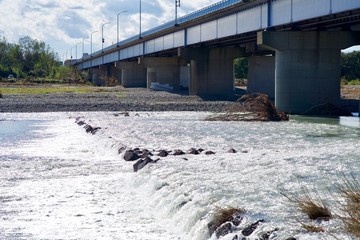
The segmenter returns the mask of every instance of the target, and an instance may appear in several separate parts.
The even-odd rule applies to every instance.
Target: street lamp
[[[84,56],[84,41],[87,39],[89,39],[89,37],[85,37],[87,38],[83,38],[82,43],[82,59]]]
[[[91,38],[90,36],[91,41],[90,45],[91,49],[90,51],[90,55],[91,57],[93,52],[92,49],[92,35],[97,32],[99,31],[95,31],[91,32],[91,36],[90,34]]]
[[[76,50],[75,55],[76,59],[78,59],[77,53],[78,51],[77,46],[82,43],[80,42],[76,44],[75,47],[75,52]]]
[[[103,51],[103,47],[105,39],[104,40],[103,34],[104,26],[111,23],[112,22],[109,22],[102,24],[102,29],[101,27],[102,31],[102,53]]]
[[[175,0],[175,26],[179,25],[178,24],[177,20],[178,16],[177,18],[178,14],[178,7],[180,7],[180,0]]]
[[[126,13],[128,11],[122,11],[118,13],[117,16],[117,48],[119,45],[119,15],[123,13]]]
[[[142,28],[141,30],[142,25],[141,27],[142,23],[141,20],[142,16],[141,18],[142,10],[142,2],[143,1],[139,0],[140,4],[139,9],[139,14],[140,12],[139,16],[140,20],[139,23],[140,21],[139,33],[139,37],[141,40],[142,36],[141,38],[141,34]]]

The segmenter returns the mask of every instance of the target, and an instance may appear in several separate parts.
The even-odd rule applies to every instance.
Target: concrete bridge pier
[[[248,58],[248,76],[247,89],[247,93],[264,93],[268,95],[270,99],[275,99],[275,56],[252,56]]]
[[[276,51],[275,72],[275,104],[279,110],[294,114],[300,114],[313,106],[326,103],[338,104],[340,99],[340,81],[341,71],[340,66],[341,54],[341,50],[359,43],[360,39],[360,32],[258,32],[258,42],[259,45]]]
[[[140,60],[147,68],[147,86],[149,89],[152,83],[157,82],[161,84],[168,84],[173,87],[174,90],[180,90],[181,68],[182,67],[187,65],[187,61],[181,58],[177,57],[150,57],[148,58],[140,58]]]
[[[116,61],[114,65],[111,65],[110,72],[109,78],[110,76],[114,81],[115,79],[116,83],[121,84],[121,77],[122,73],[120,68],[117,66],[117,62]]]
[[[191,77],[189,89],[189,95],[198,95],[208,97],[228,97],[233,95],[234,89],[234,59],[238,58],[245,55],[244,50],[241,48],[226,47],[222,48],[202,48],[180,48],[178,55],[183,58],[191,60],[190,70],[191,72]]]
[[[137,63],[139,62],[117,62],[117,67],[122,70],[121,71],[121,83],[123,87],[146,87],[146,67],[142,64]]]

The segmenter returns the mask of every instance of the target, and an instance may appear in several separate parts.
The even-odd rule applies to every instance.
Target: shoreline
[[[121,87],[117,87],[109,91],[103,91],[87,93],[63,93],[41,94],[18,94],[4,95],[0,100],[0,112],[72,112],[115,111],[198,111],[221,112],[227,111],[230,106],[236,100],[223,100],[219,101],[215,100],[204,100],[197,96],[190,96],[180,92],[163,92],[155,91],[143,88],[137,88],[125,89]]]
[[[65,92],[45,94],[4,94],[0,99],[0,112],[18,112],[22,113],[41,112],[84,112],[107,111],[128,111],[132,112],[139,111],[196,111],[219,112],[226,112],[239,97],[246,92],[240,88],[238,93],[234,95],[232,99],[222,100],[203,99],[198,96],[190,96],[185,92],[173,92],[155,91],[144,88],[124,88],[120,86],[115,87],[97,88],[92,92],[80,93],[69,93]],[[359,100],[353,99],[345,98],[340,100],[340,106],[354,112],[359,112]],[[31,87],[37,87],[36,85]]]

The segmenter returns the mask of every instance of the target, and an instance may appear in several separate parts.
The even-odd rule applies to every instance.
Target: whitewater
[[[199,112],[130,112],[129,116],[114,112],[62,113],[0,113],[0,239],[78,239],[193,240],[218,239],[209,235],[208,225],[218,208],[229,207],[244,208],[246,213],[238,231],[226,235],[220,239],[231,240],[237,235],[241,238],[241,229],[259,220],[264,220],[247,239],[258,239],[266,232],[275,230],[269,238],[282,240],[292,237],[299,239],[357,239],[347,233],[341,221],[337,218],[321,222],[310,221],[283,194],[300,194],[303,186],[327,203],[335,214],[339,214],[338,205],[344,201],[336,192],[337,186],[343,182],[344,177],[353,175],[360,180],[360,128],[359,117],[345,117],[329,119],[292,116],[290,122],[207,122],[203,120],[211,113]],[[152,151],[181,149],[186,152],[191,148],[199,148],[216,153],[212,155],[205,154],[161,157],[157,163],[152,163],[135,173],[133,169],[133,162],[124,162],[123,153],[117,153],[123,146],[127,149],[138,148]],[[74,122],[77,117],[100,129],[94,135],[86,132],[84,128]],[[308,232],[301,227],[301,223],[312,224],[322,227],[325,231],[318,233]],[[235,149],[237,153],[229,153],[229,149]]]

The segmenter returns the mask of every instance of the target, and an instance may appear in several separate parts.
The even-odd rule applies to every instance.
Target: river
[[[237,207],[246,209],[246,214],[237,231],[224,236],[224,240],[233,239],[235,235],[241,236],[241,229],[260,219],[264,220],[248,239],[256,239],[264,233],[277,229],[269,238],[283,240],[291,236],[297,239],[356,239],[346,232],[341,221],[335,218],[327,222],[312,222],[281,194],[300,194],[302,186],[323,199],[336,214],[339,209],[335,206],[343,200],[336,192],[336,186],[343,181],[344,176],[354,176],[360,180],[360,123],[358,117],[345,117],[329,119],[292,116],[290,122],[206,122],[202,120],[210,113],[182,112],[146,112],[132,113],[128,116],[111,112],[80,113],[0,113],[0,239],[103,239],[166,240],[170,239],[189,240],[217,239],[209,234],[207,225],[211,220],[216,209],[223,207]],[[214,155],[201,154],[197,155],[169,156],[161,159],[155,164],[149,164],[134,174],[132,163],[123,161],[123,153],[119,155],[117,150],[122,147],[155,150],[168,150],[198,148],[214,151]],[[101,129],[94,135],[88,133],[74,122],[78,116],[86,122]],[[307,224],[315,224],[323,228],[326,232],[310,233],[301,228],[300,222]],[[228,153],[232,147],[238,153]]]

